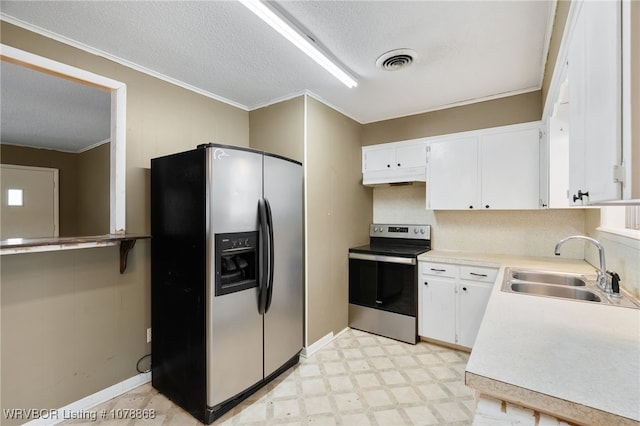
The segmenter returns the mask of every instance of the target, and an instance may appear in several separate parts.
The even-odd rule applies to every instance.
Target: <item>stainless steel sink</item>
[[[574,275],[566,274],[561,274],[532,271],[513,271],[511,275],[513,279],[525,281],[570,286],[586,286],[586,282],[585,279]]]
[[[597,295],[591,291],[570,286],[552,285],[539,283],[521,282],[511,282],[511,291],[543,296],[556,297],[595,302],[601,302],[602,299]]]
[[[559,298],[573,301],[605,304],[638,309],[640,304],[622,293],[616,296],[605,293],[598,287],[595,275],[591,277],[577,274],[510,268],[506,268],[501,290],[510,293],[543,297]]]

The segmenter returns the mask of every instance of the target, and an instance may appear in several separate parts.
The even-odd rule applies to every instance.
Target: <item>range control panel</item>
[[[430,239],[430,225],[400,225],[378,224],[370,224],[370,237],[397,238],[428,239]]]

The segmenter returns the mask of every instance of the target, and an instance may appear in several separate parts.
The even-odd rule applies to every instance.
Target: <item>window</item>
[[[7,192],[7,205],[10,206],[23,206],[23,190],[21,189],[8,189]]]
[[[626,206],[625,219],[625,228],[635,230],[640,230],[640,206]]]
[[[609,206],[601,208],[601,224],[599,229],[603,231],[628,237],[640,240],[640,205],[632,205],[630,206]]]

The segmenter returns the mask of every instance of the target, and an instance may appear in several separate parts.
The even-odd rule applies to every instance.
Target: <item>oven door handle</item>
[[[359,253],[349,253],[349,259],[353,259],[362,260],[382,262],[391,263],[411,265],[416,265],[416,258],[412,257],[404,257],[394,256],[378,255]]]

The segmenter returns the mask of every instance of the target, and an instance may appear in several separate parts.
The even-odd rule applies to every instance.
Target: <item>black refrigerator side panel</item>
[[[151,160],[151,243],[152,257],[151,261],[152,381],[154,387],[200,420],[205,422],[206,402],[206,346],[205,342],[206,250],[206,208],[205,179],[206,173],[205,150],[201,149]]]

